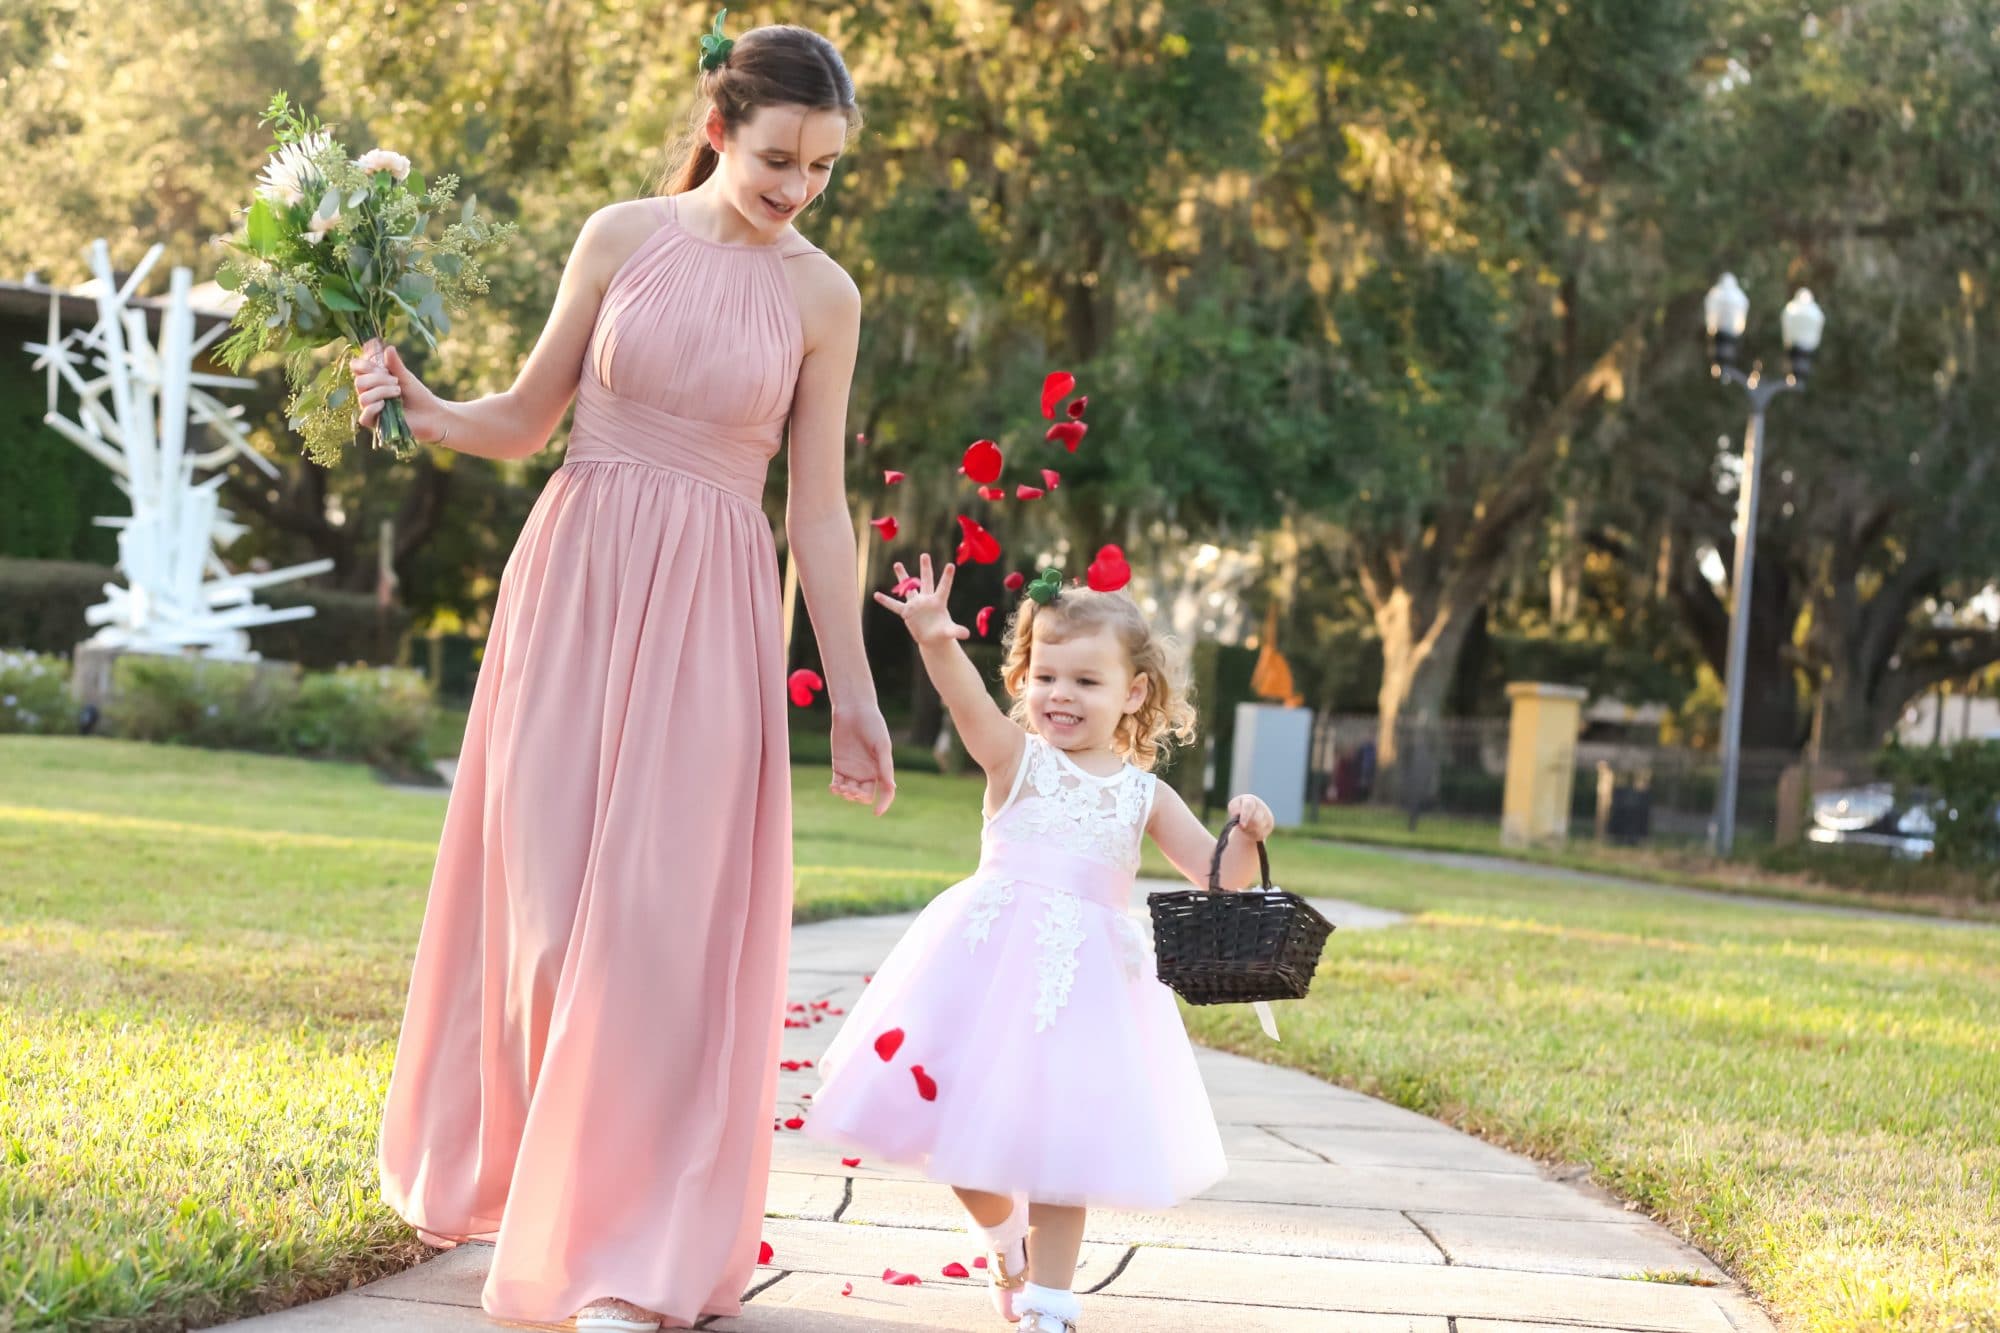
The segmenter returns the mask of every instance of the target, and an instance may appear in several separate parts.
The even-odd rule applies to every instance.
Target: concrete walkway
[[[1077,1275],[1087,1333],[1521,1333],[1551,1329],[1606,1333],[1769,1333],[1773,1326],[1731,1280],[1700,1253],[1568,1171],[1553,1171],[1407,1111],[1289,1070],[1203,1049],[1199,1059],[1230,1157],[1230,1175],[1199,1199],[1165,1213],[1094,1213]],[[944,1278],[941,1268],[979,1254],[948,1191],[904,1169],[869,1162],[845,1169],[837,1152],[791,1131],[779,1131],[767,1204],[772,1263],[757,1271],[741,1316],[703,1321],[719,1333],[860,1333],[881,1329],[1000,1330],[981,1279]],[[350,1293],[244,1323],[278,1333],[389,1329],[418,1333],[498,1328],[478,1307],[490,1248],[472,1244]],[[790,998],[846,1008],[912,917],[846,918],[794,932]],[[786,1031],[786,1059],[817,1060],[840,1020]],[[1344,929],[1389,927],[1398,915],[1345,903],[1316,904]],[[780,1114],[810,1114],[813,1070],[781,1073]],[[880,1276],[889,1267],[921,1276],[921,1286],[888,1286]],[[1643,1273],[1678,1275],[1679,1281],[1632,1281]]]

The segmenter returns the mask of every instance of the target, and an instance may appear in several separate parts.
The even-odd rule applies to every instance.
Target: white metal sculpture
[[[194,361],[229,326],[220,323],[196,340],[189,268],[173,268],[157,352],[150,339],[146,311],[129,303],[164,248],[155,244],[121,287],[113,280],[106,244],[100,238],[88,250],[96,283],[97,324],[61,335],[60,294],[52,295],[47,342],[25,344],[48,374],[46,423],[110,469],[133,505],[131,516],[98,517],[96,524],[118,529],[119,567],[130,586],[103,585],[107,600],[86,609],[86,622],[99,628],[90,643],[135,652],[178,654],[193,651],[224,660],[258,660],[246,633],[252,627],[311,617],[312,607],[273,608],[255,603],[254,590],[327,571],[334,562],[322,559],[261,573],[231,574],[217,552],[246,531],[218,504],[223,470],[197,482],[196,473],[220,469],[239,456],[274,478],[279,471],[253,448],[237,422],[243,408],[223,405],[208,388],[255,388],[254,379],[195,372]],[[189,452],[189,423],[211,427],[225,442],[208,452]],[[79,399],[74,421],[58,412],[58,387],[66,381]]]

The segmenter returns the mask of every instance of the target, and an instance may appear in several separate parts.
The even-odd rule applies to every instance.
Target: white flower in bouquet
[[[352,161],[331,133],[278,93],[260,122],[275,125],[277,144],[258,181],[242,235],[225,241],[235,252],[221,267],[216,281],[244,298],[232,317],[233,333],[218,347],[218,358],[235,371],[264,350],[282,353],[291,394],[287,402],[289,424],[302,435],[308,456],[331,465],[354,439],[358,406],[353,386],[351,352],[374,338],[394,343],[405,326],[433,347],[487,287],[480,260],[514,236],[515,225],[482,219],[467,200],[454,221],[432,236],[430,221],[452,203],[459,181],[447,173],[425,183],[404,155],[378,146]],[[375,428],[374,443],[407,458],[417,450],[399,401],[385,400]],[[324,363],[315,354],[331,345],[336,354]]]
[[[314,159],[325,152],[331,143],[331,134],[321,131],[294,143],[281,144],[259,177],[258,195],[270,202],[288,206],[300,204],[310,193],[316,193],[323,183]]]

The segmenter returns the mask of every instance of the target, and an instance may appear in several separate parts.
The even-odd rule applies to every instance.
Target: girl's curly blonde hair
[[[1006,631],[1002,681],[1012,702],[1009,715],[1016,723],[1032,730],[1025,693],[1032,645],[1038,635],[1046,642],[1061,642],[1102,631],[1111,632],[1123,648],[1133,673],[1148,678],[1147,696],[1136,712],[1123,716],[1113,736],[1113,748],[1142,770],[1152,771],[1169,742],[1185,744],[1193,740],[1197,718],[1186,673],[1171,637],[1156,634],[1131,598],[1121,593],[1066,587],[1046,606],[1024,596]]]

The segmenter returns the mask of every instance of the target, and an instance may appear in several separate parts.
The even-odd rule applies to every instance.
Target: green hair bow
[[[1051,567],[1046,569],[1025,587],[1026,594],[1045,606],[1055,601],[1063,585],[1063,573],[1059,568]]]
[[[724,34],[724,19],[727,12],[725,8],[718,11],[715,17],[712,30],[700,38],[701,55],[698,66],[705,72],[715,70],[726,61],[735,42]]]

